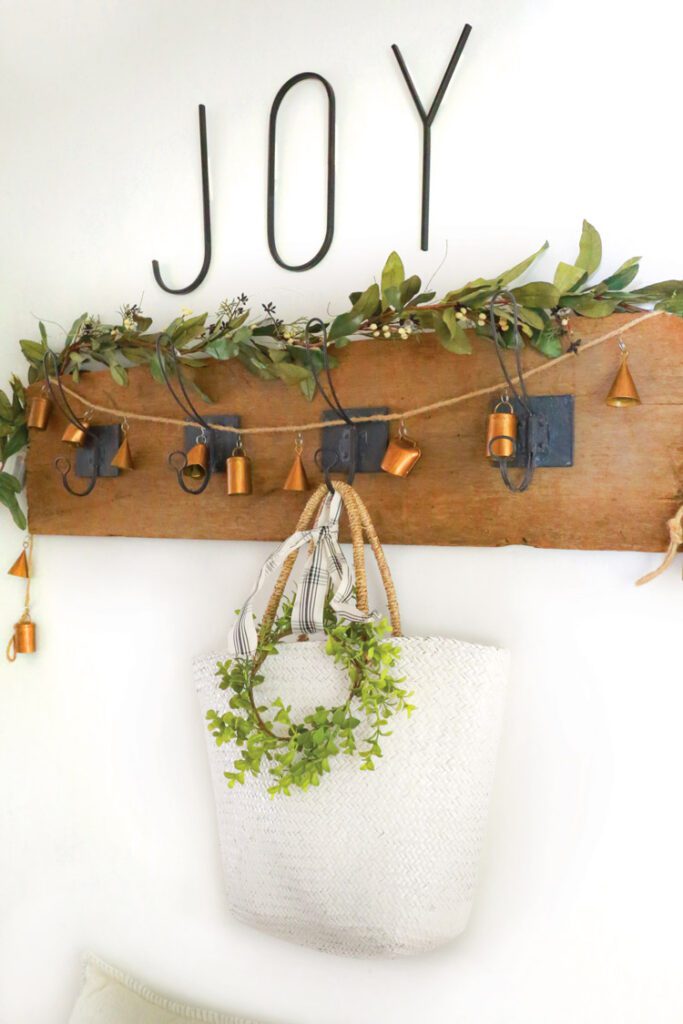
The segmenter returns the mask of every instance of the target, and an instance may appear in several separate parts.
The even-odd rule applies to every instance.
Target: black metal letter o
[[[297,272],[305,271],[320,263],[329,250],[333,239],[334,229],[335,185],[335,130],[336,108],[335,94],[330,83],[321,75],[311,72],[303,72],[291,78],[280,88],[272,104],[269,121],[268,160],[267,231],[269,250],[276,263],[285,269]],[[311,259],[300,265],[288,265],[279,255],[275,239],[275,169],[277,116],[282,102],[288,91],[301,81],[311,79],[321,82],[327,92],[328,102],[327,216],[325,237],[319,250]]]

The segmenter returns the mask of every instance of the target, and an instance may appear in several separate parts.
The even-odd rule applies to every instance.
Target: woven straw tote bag
[[[368,512],[358,494],[348,484],[334,483],[342,498],[351,528],[357,609],[368,612],[363,536],[375,554],[386,593],[391,624],[400,648],[398,666],[417,708],[411,718],[394,714],[376,772],[360,771],[357,759],[337,755],[318,788],[270,797],[267,771],[229,790],[224,775],[237,753],[231,744],[219,748],[207,732],[226,888],[230,909],[241,920],[280,937],[324,951],[353,956],[398,956],[422,952],[443,944],[463,931],[470,915],[487,817],[508,674],[508,654],[498,649],[442,637],[402,637],[394,584]],[[327,707],[345,702],[350,680],[326,654],[324,641],[282,643],[277,656],[266,660],[259,695],[269,702],[282,695],[299,721],[321,704]],[[217,652],[194,660],[195,678],[202,712],[227,710],[229,693],[218,688],[215,664],[233,655]],[[262,621],[270,621],[275,615],[300,548],[269,564],[281,569]],[[293,538],[310,528],[329,493],[323,484],[307,503]]]

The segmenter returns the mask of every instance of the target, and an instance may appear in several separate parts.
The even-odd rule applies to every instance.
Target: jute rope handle
[[[401,636],[401,622],[396,592],[387,561],[367,508],[354,488],[344,482],[334,482],[333,486],[341,495],[350,526],[356,584],[356,603],[361,611],[368,612],[367,576],[363,535],[365,534],[375,556],[384,588],[393,635]],[[275,617],[298,555],[295,551],[284,563],[268,603],[261,625],[261,635],[269,629]],[[316,490],[307,503],[296,525],[296,531],[310,528],[328,492],[324,482]]]
[[[669,531],[670,541],[669,546],[662,562],[658,568],[640,578],[636,582],[637,586],[643,585],[653,580],[662,574],[670,565],[673,561],[678,551],[680,545],[683,544],[683,504],[671,519],[667,523]]]

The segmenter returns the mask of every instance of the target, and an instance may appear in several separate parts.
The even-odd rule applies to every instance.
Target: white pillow
[[[241,1017],[214,1012],[180,1003],[156,993],[143,984],[90,954],[84,961],[84,984],[68,1024],[146,1024],[183,1024],[188,1021],[198,1021],[207,1024],[258,1024],[258,1022]]]

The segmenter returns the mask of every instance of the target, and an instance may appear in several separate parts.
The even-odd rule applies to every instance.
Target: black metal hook
[[[506,435],[499,435],[491,438],[489,442],[489,453],[495,460],[505,485],[512,493],[522,493],[528,489],[532,481],[536,465],[536,453],[538,445],[539,429],[538,417],[531,408],[523,372],[521,357],[522,342],[519,330],[519,314],[517,301],[513,293],[503,288],[491,297],[489,305],[489,320],[497,357],[506,381],[507,386],[522,408],[524,415],[521,426],[525,433],[526,460],[522,477],[518,483],[513,482],[509,474],[509,464],[517,455],[517,440]],[[519,391],[510,375],[503,357],[503,343],[496,323],[495,302],[502,298],[511,305],[512,311],[513,344]],[[513,442],[513,453],[509,456],[495,456],[493,450],[494,443],[500,440],[508,440]]]
[[[352,484],[355,477],[357,465],[357,447],[358,443],[357,426],[340,402],[339,398],[333,383],[329,361],[327,330],[325,323],[319,317],[313,317],[306,323],[304,334],[304,340],[309,359],[309,364],[317,389],[330,409],[349,426],[350,438],[350,466],[347,476],[347,483]],[[314,457],[317,464],[323,473],[324,479],[330,493],[334,494],[334,489],[329,474],[339,460],[339,453],[321,448],[317,450]],[[322,385],[314,359],[311,354],[310,332],[317,326],[321,331],[322,343],[322,360],[329,390],[329,396]],[[322,460],[325,453],[333,455],[333,461],[330,466]]]
[[[210,194],[206,115],[205,106],[201,103],[198,108],[199,114],[200,154],[201,164],[204,244],[204,260],[198,275],[191,284],[183,288],[172,288],[167,286],[162,279],[159,267],[159,263],[155,258],[152,262],[153,275],[158,285],[165,291],[172,294],[186,294],[194,290],[202,283],[208,272],[210,266],[212,253],[211,238]]]
[[[208,439],[212,434],[213,429],[197,409],[190,398],[184,379],[176,348],[168,336],[163,333],[156,338],[156,355],[161,374],[170,394],[186,416],[196,422],[201,429],[198,439],[208,443]],[[183,472],[187,465],[187,454],[177,449],[168,456],[168,464],[176,474],[179,486],[186,494],[199,495],[206,489],[212,476],[211,458],[209,459],[203,479],[197,488],[188,487],[183,476]],[[166,366],[165,357],[166,351],[170,355],[182,397],[175,390]],[[162,348],[162,340],[165,336],[170,342],[167,349]]]
[[[45,382],[51,397],[71,424],[84,432],[87,440],[92,441],[96,450],[96,455],[92,462],[92,472],[87,484],[83,490],[77,490],[72,487],[68,479],[72,468],[70,460],[65,457],[61,456],[54,460],[54,464],[61,476],[63,486],[72,496],[85,497],[93,491],[98,478],[97,467],[99,460],[100,441],[97,435],[89,429],[89,421],[85,419],[81,420],[74,411],[68,400],[61,381],[57,356],[51,349],[47,349],[43,358],[43,366],[45,378]],[[50,364],[52,364],[57,390],[53,387],[53,382],[50,375]]]

